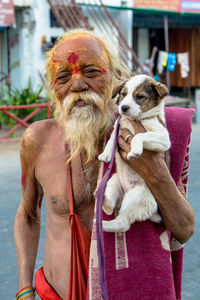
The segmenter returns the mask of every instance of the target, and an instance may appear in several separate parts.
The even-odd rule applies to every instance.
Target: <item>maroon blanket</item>
[[[106,275],[108,290],[109,300],[174,300],[181,299],[181,286],[183,253],[183,246],[171,235],[163,224],[157,224],[149,221],[134,223],[129,231],[125,233],[104,233],[105,258],[106,266]],[[194,111],[190,109],[176,108],[166,108],[165,113],[166,121],[169,132],[172,145],[170,151],[171,160],[170,165],[170,171],[177,185],[182,178],[185,189],[187,188],[189,157],[189,145],[191,129],[191,122]],[[87,298],[89,300],[100,300],[101,298],[98,263],[96,241],[96,229],[94,223],[93,228],[90,252],[90,259]],[[99,182],[106,169],[107,163],[100,169]],[[108,220],[113,218],[103,213],[103,219]]]

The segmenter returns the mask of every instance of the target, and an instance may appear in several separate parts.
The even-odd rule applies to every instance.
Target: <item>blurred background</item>
[[[200,187],[200,66],[200,1],[194,0],[90,0],[74,1],[76,0],[0,0],[0,210],[1,214],[0,223],[0,295],[2,299],[8,300],[13,299],[17,289],[17,269],[13,236],[13,224],[15,215],[20,199],[20,181],[19,150],[20,138],[25,129],[31,122],[53,116],[49,105],[50,97],[44,87],[46,75],[45,70],[45,52],[53,46],[57,38],[64,32],[70,29],[80,27],[95,31],[112,40],[113,46],[119,48],[119,54],[133,72],[144,73],[151,75],[157,80],[166,84],[170,92],[165,101],[166,106],[176,106],[195,109],[195,113],[192,126],[193,130],[191,142],[189,188],[188,199],[195,211],[196,217],[196,233],[186,245],[185,250],[183,281],[183,300],[200,300],[200,266],[199,245]],[[37,262],[38,267],[42,263],[45,215],[44,214],[41,237],[41,242]]]

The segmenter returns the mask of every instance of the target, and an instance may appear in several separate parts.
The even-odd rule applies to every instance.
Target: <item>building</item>
[[[34,87],[45,79],[45,57],[44,52],[55,42],[56,38],[66,30],[79,26],[86,28],[93,29],[108,36],[113,39],[113,44],[119,44],[123,49],[122,54],[123,58],[127,61],[131,69],[135,70],[144,71],[143,67],[147,59],[151,58],[153,50],[155,46],[160,50],[170,52],[179,53],[188,52],[190,59],[189,65],[190,69],[189,75],[185,78],[181,78],[180,71],[180,65],[177,65],[174,72],[167,72],[168,79],[165,75],[160,79],[168,84],[172,93],[189,98],[192,97],[196,88],[200,87],[200,76],[198,71],[200,63],[199,45],[200,31],[200,20],[199,16],[200,8],[200,1],[195,1],[175,0],[171,1],[165,0],[129,0],[125,1],[121,0],[62,0],[12,0],[0,0],[0,4],[9,2],[14,4],[13,17],[15,14],[15,22],[11,21],[6,27],[0,25],[0,47],[1,51],[0,62],[0,70],[3,74],[10,74],[11,88],[25,88],[30,77]],[[154,67],[154,73],[156,73],[156,64]],[[105,4],[106,8],[102,6]]]
[[[168,72],[168,78],[160,78],[169,84],[171,94],[191,99],[195,97],[195,89],[200,87],[200,73],[199,75],[200,57],[199,47],[200,39],[200,1],[196,0],[177,0],[171,1],[163,0],[159,1],[153,0],[148,1],[142,0],[135,0],[133,6],[134,13],[133,16],[133,47],[141,63],[144,63],[145,59],[150,58],[154,47],[155,47],[159,50],[177,54],[188,53],[189,61],[189,70],[186,77],[182,77],[181,72],[181,65],[177,63],[174,70]],[[154,72],[156,72],[156,66],[155,64]]]
[[[63,1],[62,10],[58,4],[61,1],[33,0],[13,0],[14,8],[13,13],[15,16],[15,20],[14,24],[9,24],[5,27],[0,27],[0,46],[3,51],[1,51],[1,59],[4,63],[1,64],[1,71],[10,75],[11,88],[25,88],[30,77],[34,86],[41,83],[41,79],[45,77],[45,59],[44,50],[54,43],[57,37],[61,35],[64,31],[75,27],[76,24],[69,23],[70,18],[70,14],[74,14],[74,20],[79,24],[80,17],[79,13],[86,18],[90,27],[101,33],[104,32],[120,44],[122,43],[119,37],[119,34],[112,24],[112,22],[103,10],[100,1],[76,1],[78,2],[67,0]],[[133,1],[124,1],[116,0],[114,1],[108,0],[103,2],[107,5],[109,13],[115,21],[128,44],[132,47],[132,18],[133,12],[124,8],[130,6]],[[87,28],[86,24],[80,23],[80,26]],[[13,2],[10,0],[0,0],[0,2],[7,1]],[[132,58],[130,54],[125,54],[130,57],[130,62]],[[58,13],[62,13],[65,12],[61,17]]]

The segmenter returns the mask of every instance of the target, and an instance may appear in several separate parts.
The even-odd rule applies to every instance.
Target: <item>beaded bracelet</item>
[[[35,290],[32,286],[28,286],[26,287],[25,287],[21,289],[17,292],[15,300],[21,300],[27,298],[27,297],[35,295]]]

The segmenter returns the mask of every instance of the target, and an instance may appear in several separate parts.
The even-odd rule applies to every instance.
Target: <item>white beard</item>
[[[75,98],[75,100],[69,96],[64,99],[62,104],[58,105],[55,112],[55,117],[57,121],[61,124],[65,131],[65,139],[69,146],[70,150],[70,160],[77,155],[83,151],[85,151],[87,155],[87,161],[94,159],[98,154],[99,143],[102,139],[108,132],[112,123],[113,115],[114,101],[107,99],[107,101],[101,98],[97,94],[91,93],[83,93],[79,93]],[[74,102],[79,98],[84,99],[88,105],[81,107],[73,106]]]

